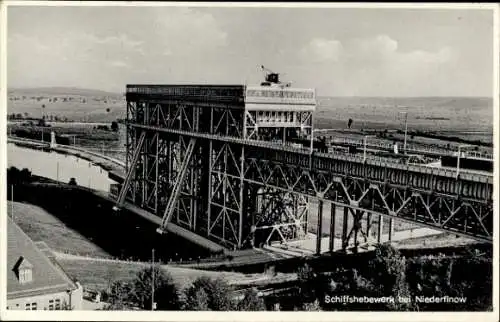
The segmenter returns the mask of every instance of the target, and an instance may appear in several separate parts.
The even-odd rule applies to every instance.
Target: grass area
[[[435,248],[452,246],[467,245],[473,245],[478,243],[477,241],[469,238],[459,236],[452,234],[443,234],[439,235],[429,236],[424,237],[412,238],[399,241],[395,242],[395,247],[408,249],[421,248]]]
[[[148,266],[148,264],[132,262],[128,263],[120,262],[104,262],[95,260],[79,259],[66,259],[62,258],[57,260],[67,273],[71,276],[78,279],[84,286],[96,289],[106,289],[110,282],[117,280],[130,280],[134,278],[138,272]],[[247,275],[242,273],[206,271],[165,265],[161,267],[171,275],[175,283],[181,288],[187,287],[197,278],[203,276],[214,278],[221,277],[225,279],[229,282],[242,281],[262,277],[262,274],[251,274]]]
[[[93,122],[110,122],[125,116],[126,110],[126,104],[122,97],[110,98],[105,98],[100,95],[87,95],[83,96],[67,94],[54,95],[47,95],[43,100],[32,99],[30,94],[25,99],[13,100],[9,99],[13,96],[9,95],[8,108],[8,113],[22,114],[27,113],[32,117],[40,118],[42,114],[42,105],[44,105],[43,114],[47,117],[51,115],[57,116],[60,118],[67,118],[67,120]],[[73,97],[72,101],[63,101],[63,97]],[[49,102],[49,97],[53,98],[56,97],[59,99],[55,102]]]
[[[316,202],[312,201],[310,203],[308,222],[308,232],[316,233],[318,221],[318,206]],[[323,215],[322,236],[329,236],[331,217],[331,211],[330,204],[324,204],[323,209]],[[342,236],[343,214],[343,208],[337,206],[335,218],[335,236],[340,238]],[[394,219],[394,231],[400,231],[413,229],[420,227],[416,224],[414,224],[400,220]],[[371,216],[371,222],[372,232],[376,232],[378,228],[378,216]],[[387,234],[389,230],[389,217],[383,217],[383,233]],[[348,216],[348,228],[352,227],[353,217],[349,211]],[[366,214],[362,220],[362,225],[364,231],[366,228]]]
[[[64,223],[40,207],[24,203],[14,202],[14,220],[29,237],[35,241],[44,241],[56,254],[60,265],[69,275],[77,279],[86,287],[101,289],[107,287],[110,281],[133,279],[138,271],[144,268],[147,264],[139,262],[127,262],[97,259],[81,258],[63,254],[57,254],[57,252],[68,252],[84,256],[97,257],[111,257],[107,253],[91,241],[87,239],[76,231],[66,227]],[[262,274],[253,274],[247,275],[240,273],[205,271],[187,268],[168,266],[164,268],[171,274],[175,282],[181,287],[186,287],[200,276],[221,277],[225,278],[229,281],[242,281],[262,277]],[[12,203],[8,201],[8,213],[10,217]]]
[[[51,249],[62,252],[68,252],[99,257],[109,257],[108,253],[73,229],[69,228],[60,220],[43,209],[37,206],[25,203],[14,202],[14,220],[27,235],[34,241],[44,241]],[[11,216],[12,205],[10,201],[8,203],[8,214]]]
[[[438,134],[431,132],[412,131],[407,133],[407,144],[411,146],[420,145],[432,147],[447,148],[457,150],[459,145],[464,143],[471,144],[477,144],[481,143],[482,146],[477,145],[476,151],[486,151],[492,154],[492,148],[487,146],[492,143],[493,135],[493,131],[489,134],[485,134],[479,137],[479,141],[470,135],[461,133],[451,134]],[[389,133],[393,136],[388,140],[397,140],[400,142],[404,142],[404,132],[400,133]]]
[[[492,117],[493,113],[493,105],[492,98],[466,97],[332,97],[318,98],[315,121],[326,128],[339,127],[346,128],[348,119],[353,119],[352,129],[368,128],[377,129],[404,129],[404,116],[398,112],[408,112],[408,130],[435,131],[442,130],[452,130],[467,131],[474,130],[491,131],[493,127]]]

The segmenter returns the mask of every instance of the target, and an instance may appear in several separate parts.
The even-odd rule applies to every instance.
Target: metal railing
[[[282,144],[265,141],[252,140],[207,133],[186,131],[133,123],[128,122],[128,125],[141,129],[177,134],[205,139],[238,144],[243,144],[248,146],[259,147],[275,150],[289,152],[304,156],[311,156],[312,151],[308,148],[288,146]],[[368,157],[365,161],[363,156],[353,155],[342,153],[325,153],[313,152],[317,156],[325,156],[333,160],[341,160],[350,162],[371,164],[384,167],[398,169],[403,169],[416,172],[425,173],[431,173],[448,177],[456,177],[456,171],[442,168],[432,168],[420,165],[405,165],[388,158],[380,157]],[[461,172],[471,178],[475,176],[483,178],[488,178],[487,181],[492,177],[492,173],[473,171],[463,169]]]
[[[119,166],[125,167],[125,162],[108,156],[100,153],[95,152],[90,150],[85,147],[70,145],[57,144],[54,150],[63,150],[70,151],[72,150],[88,154],[108,161],[114,163]],[[8,137],[8,142],[17,143],[15,142],[32,144],[46,147],[50,147],[50,142],[32,139],[21,138],[15,137]]]
[[[456,154],[457,151],[449,149],[432,147],[432,148],[407,144],[406,148],[407,152],[416,153],[427,154],[444,155],[448,155],[452,156]],[[334,138],[331,142],[338,144],[355,145],[353,146],[363,147],[363,140],[352,139],[346,138]],[[466,151],[464,156],[469,157],[482,158],[484,159],[493,160],[493,155],[490,153],[479,151]],[[371,148],[379,148],[387,150],[393,150],[393,145],[389,143],[375,142],[368,142],[366,145]]]

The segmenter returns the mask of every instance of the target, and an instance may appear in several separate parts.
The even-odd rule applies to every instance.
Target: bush
[[[130,282],[122,281],[116,281],[110,285],[110,289],[108,294],[107,292],[107,301],[109,304],[104,308],[107,310],[126,310],[131,308],[130,298],[132,291],[133,286]]]
[[[209,309],[209,310],[222,311],[234,310],[236,306],[232,298],[232,288],[222,279],[211,279],[207,277],[200,277],[194,281],[192,285],[186,290],[186,298],[185,309],[189,310],[193,310],[205,307]],[[203,291],[207,296],[203,295]]]
[[[7,171],[7,181],[8,185],[29,183],[33,181],[32,173],[26,168],[19,170],[18,168],[11,166],[13,167],[8,168]]]
[[[258,296],[258,293],[256,289],[253,288],[245,290],[244,298],[238,303],[237,308],[240,311],[262,311],[266,309],[265,306],[264,302],[262,298]]]
[[[307,302],[311,302],[318,297],[316,287],[318,285],[317,276],[312,269],[307,263],[300,267],[297,273],[299,292],[298,297],[303,302],[301,303]]]
[[[133,284],[133,291],[130,298],[132,302],[142,309],[151,310],[152,288],[155,290],[155,301],[157,304],[157,309],[162,310],[176,310],[180,309],[179,292],[170,275],[156,265],[153,269],[151,268],[146,268],[138,272]],[[154,268],[154,281],[152,274]]]
[[[328,284],[329,290],[326,294],[332,296],[337,295],[366,296],[372,296],[376,297],[379,296],[378,288],[369,280],[360,275],[356,269],[338,268],[332,275]],[[325,303],[322,309],[329,310],[372,310],[384,308],[384,306],[379,304],[361,303],[350,303],[339,302],[335,303]]]
[[[314,302],[310,303],[304,303],[300,309],[302,311],[321,311],[321,307],[317,298]]]
[[[468,301],[464,304],[446,303],[431,304],[419,303],[418,306],[419,310],[457,310],[461,311],[465,310],[469,311],[474,310],[492,310],[492,263],[491,259],[471,254],[470,255],[461,257],[435,256],[426,256],[414,258],[408,261],[408,266],[407,270],[409,278],[409,284],[411,289],[415,296],[445,296],[466,297]]]
[[[189,310],[198,311],[206,311],[210,310],[209,305],[209,298],[207,294],[203,288],[199,288],[201,289],[196,290],[193,296],[189,298]]]
[[[161,310],[177,310],[181,308],[179,297],[179,292],[170,275],[156,265],[154,268],[146,268],[138,272],[135,279],[131,281],[117,281],[112,284],[108,295],[109,307],[106,309],[115,310],[122,310],[136,307],[145,310],[151,310],[153,281],[152,275],[153,269],[155,274],[154,279],[155,301],[157,304],[156,309]]]
[[[379,286],[379,291],[382,296],[392,296],[396,299],[399,297],[403,297],[407,298],[411,296],[406,278],[406,259],[401,256],[400,252],[389,244],[383,244],[377,246],[375,253],[375,258],[370,261],[369,266],[374,274],[373,283]],[[411,309],[411,302],[409,303],[396,301],[395,303],[389,303],[388,308],[395,310],[407,310]]]

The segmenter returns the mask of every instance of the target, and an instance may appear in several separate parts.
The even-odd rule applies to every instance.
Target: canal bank
[[[17,140],[7,143],[7,161],[8,167],[16,167],[20,169],[26,168],[36,175],[50,179],[55,181],[68,183],[71,178],[75,178],[77,184],[89,188],[108,192],[111,184],[116,183],[108,177],[108,171],[119,168],[111,162],[93,157],[87,153],[67,150],[63,147],[51,148],[46,144],[40,142]]]

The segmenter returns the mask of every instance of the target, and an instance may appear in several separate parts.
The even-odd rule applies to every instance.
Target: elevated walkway
[[[291,256],[311,256],[316,254],[316,234],[312,233],[308,233],[306,239],[288,242],[288,245],[280,244],[273,244],[265,247],[274,252]],[[390,240],[393,242],[400,241],[408,239],[425,237],[446,234],[446,232],[429,228],[416,228],[407,230],[393,232]],[[375,238],[370,238],[366,244],[359,246],[358,252],[368,251],[374,249],[374,245],[377,243]],[[329,237],[321,237],[321,254],[329,253]],[[334,238],[334,251],[339,251],[342,247],[342,243],[340,238]],[[381,242],[389,241],[389,234],[382,234],[381,238]],[[349,245],[349,247],[353,247],[355,245]]]

